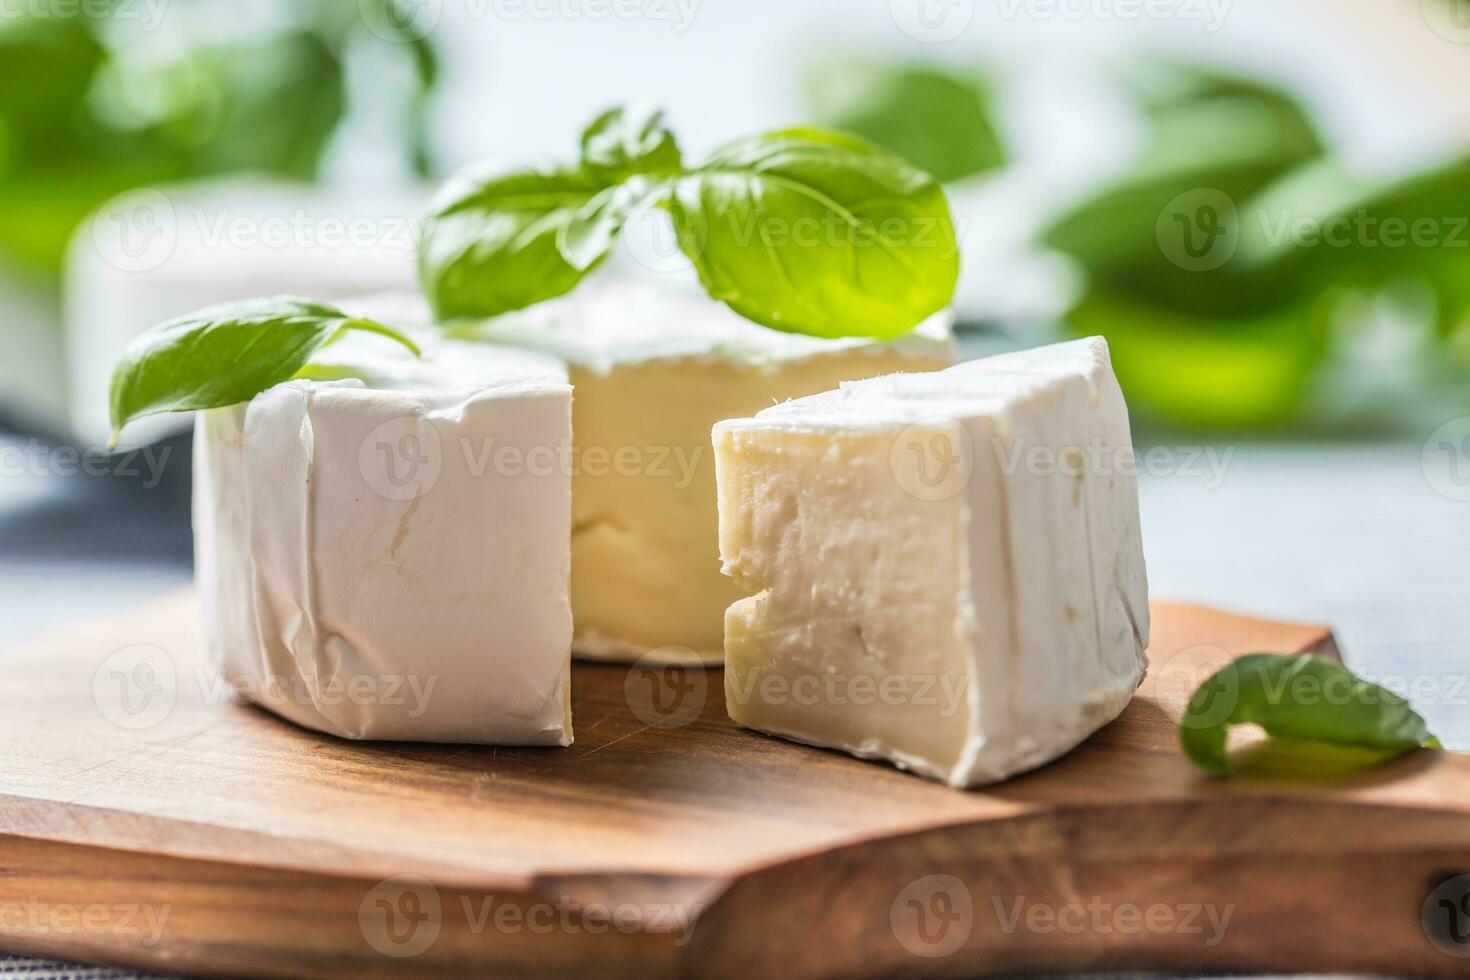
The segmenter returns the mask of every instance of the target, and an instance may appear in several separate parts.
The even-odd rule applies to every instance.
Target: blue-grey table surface
[[[1350,666],[1386,684],[1406,690],[1448,747],[1470,749],[1470,501],[1470,452],[1456,458],[1470,443],[1431,444],[1402,441],[1347,444],[1250,443],[1206,446],[1155,444],[1139,455],[1142,514],[1152,593],[1157,597],[1193,600],[1269,617],[1325,622],[1335,627]],[[54,455],[47,444],[0,436],[0,649],[12,647],[55,627],[137,606],[190,580],[187,445],[181,438],[154,449],[169,458],[135,459],[130,471]],[[0,955],[0,978],[138,976],[127,971],[107,971]]]

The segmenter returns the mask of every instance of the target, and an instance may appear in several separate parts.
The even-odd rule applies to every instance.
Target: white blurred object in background
[[[416,288],[413,255],[427,191],[333,191],[319,187],[234,179],[183,186],[139,189],[114,198],[76,231],[67,257],[64,311],[70,430],[84,441],[101,442],[109,435],[108,389],[115,360],[129,340],[154,324],[211,304],[286,293],[325,301],[377,291]],[[129,442],[144,442],[182,426],[178,416],[144,419],[128,429]]]
[[[66,412],[66,383],[62,342],[57,323],[56,303],[43,288],[0,267],[0,320],[7,349],[4,357],[0,357],[0,411],[22,428],[41,430],[58,427]]]

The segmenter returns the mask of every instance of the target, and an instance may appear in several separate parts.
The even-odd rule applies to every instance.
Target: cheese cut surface
[[[714,426],[723,569],[745,596],[729,607],[726,620],[726,700],[731,717],[744,726],[889,762],[964,787],[996,781],[1054,760],[1120,713],[1143,678],[1148,631],[1147,591],[1127,410],[1100,337],[967,363],[927,375],[901,374],[854,383]]]
[[[572,595],[578,655],[598,659],[717,663],[723,660],[725,609],[743,594],[720,573],[714,467],[709,444],[710,426],[722,419],[747,415],[779,401],[826,390],[843,382],[898,371],[930,371],[953,364],[955,353],[946,318],[935,319],[901,340],[882,344],[860,339],[828,340],[781,333],[752,324],[705,297],[626,281],[592,280],[571,296],[475,326],[475,337],[550,352],[566,361],[574,388]]]
[[[529,745],[570,745],[569,477],[557,462],[570,446],[571,391],[560,363],[537,355],[419,337],[427,355],[420,362],[383,338],[361,334],[326,348],[309,369],[313,378],[275,386],[243,405],[201,413],[196,426],[194,517],[198,576],[210,655],[240,695],[302,725],[343,737]]]

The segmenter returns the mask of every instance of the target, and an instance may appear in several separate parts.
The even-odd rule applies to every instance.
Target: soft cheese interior
[[[717,420],[750,414],[776,402],[829,389],[842,382],[898,371],[930,371],[953,364],[955,354],[946,319],[935,319],[900,341],[829,340],[779,333],[748,322],[699,294],[607,277],[587,282],[571,296],[476,326],[479,338],[551,352],[566,361],[574,388],[572,591],[577,653],[589,657],[718,663],[722,660],[725,609],[744,593],[720,574],[715,478],[708,433]]]
[[[1055,759],[1122,711],[1143,677],[1148,630],[1147,592],[1127,411],[1102,339],[1091,339],[968,363],[930,374],[902,374],[862,381],[715,425],[721,556],[742,596],[728,610],[725,629],[727,706],[733,720],[750,727],[895,763],[963,787],[995,781]]]
[[[571,621],[569,598],[570,479],[561,468],[533,462],[565,451],[571,439],[571,391],[560,363],[545,356],[423,337],[422,361],[377,335],[354,334],[322,351],[309,370],[313,379],[280,384],[243,405],[202,413],[196,426],[195,526],[198,574],[209,652],[240,694],[300,724],[344,737],[565,746],[572,741],[569,696]]]

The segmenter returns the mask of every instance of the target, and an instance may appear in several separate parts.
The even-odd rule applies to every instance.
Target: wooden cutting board
[[[1228,657],[1256,650],[1335,652],[1328,630],[1252,620],[1183,605],[1155,604],[1151,676],[1124,716],[1059,762],[986,791],[963,793],[878,765],[736,729],[725,719],[720,672],[657,674],[581,664],[574,670],[575,747],[560,750],[352,743],[314,734],[224,699],[203,665],[194,597],[184,593],[133,618],[80,628],[5,659],[0,692],[0,949],[205,974],[349,975],[956,976],[1048,970],[1280,970],[1466,973],[1470,911],[1455,877],[1470,871],[1470,759],[1425,750],[1360,776],[1289,781],[1211,780],[1196,774],[1176,749],[1174,721],[1193,686]]]

